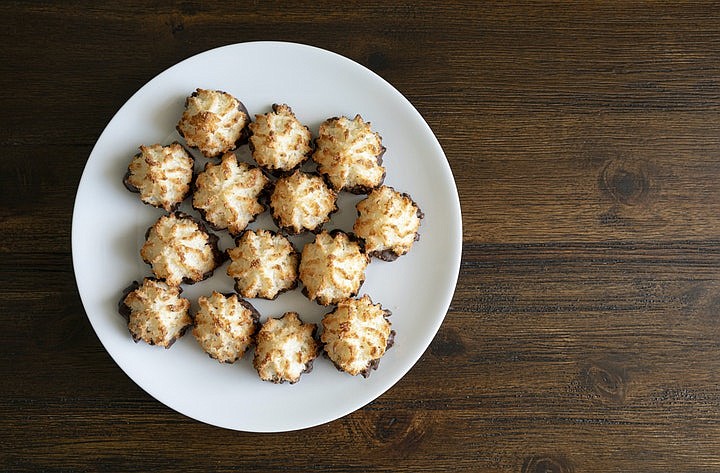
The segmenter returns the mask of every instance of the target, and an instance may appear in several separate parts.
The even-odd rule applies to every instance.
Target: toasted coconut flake
[[[232,363],[241,358],[253,341],[253,336],[258,325],[259,315],[255,308],[248,302],[240,298],[235,294],[226,295],[213,291],[210,297],[202,296],[198,298],[199,309],[194,316],[194,324],[193,335],[206,353],[220,362],[227,363]]]
[[[164,280],[170,285],[178,285],[182,282],[194,283],[209,277],[217,266],[224,260],[217,246],[217,236],[208,233],[203,226],[191,217],[179,212],[175,212],[166,216],[161,216],[147,232],[146,241],[141,250],[141,256],[146,263],[150,264],[156,277]]]
[[[235,290],[244,297],[255,298],[273,299],[282,292],[292,289],[297,286],[299,255],[290,242],[283,236],[267,230],[247,230],[236,241],[236,247],[227,251],[231,261],[226,273],[236,281]]]
[[[289,106],[285,104],[274,104],[270,113],[255,116],[255,121],[249,125],[251,135],[249,141],[253,157],[260,166],[269,171],[281,171],[286,172],[291,171],[301,165],[309,157],[312,150],[312,135],[308,127],[301,124],[297,119]]]
[[[180,338],[193,323],[188,313],[190,301],[180,296],[182,289],[152,278],[145,278],[141,286],[134,282],[133,289],[126,293],[120,303],[120,312],[127,318],[129,331],[136,342],[142,340],[151,345],[158,345],[168,349],[178,338]]]
[[[387,318],[390,314],[389,310],[384,310],[380,304],[374,304],[367,294],[358,299],[347,299],[339,302],[335,310],[324,317],[322,321],[323,331],[321,338],[327,355],[339,369],[354,376],[359,374],[368,377],[372,369],[376,369],[381,358],[392,344],[394,333],[391,329],[391,325]]]
[[[322,177],[315,174],[307,173],[297,170],[291,175],[278,179],[270,197],[270,204],[273,218],[281,229],[290,234],[296,234],[307,230],[312,231],[318,231],[325,222],[329,221],[331,213],[337,210],[337,193],[328,187]]]
[[[314,300],[322,305],[335,304],[342,300],[356,295],[365,278],[365,271],[370,258],[363,252],[361,244],[351,236],[341,231],[334,230],[331,234],[325,231],[318,234],[313,242],[308,244],[303,248],[299,270],[299,277],[304,286],[303,292],[310,300]]]
[[[209,90],[198,88],[193,94],[186,99],[186,108],[177,127],[178,131],[185,139],[188,145],[197,148],[207,157],[213,158],[233,149],[247,137],[247,126],[250,121],[246,108],[238,99],[223,91]]]
[[[228,229],[231,234],[236,235],[242,232],[265,208],[259,201],[261,195],[270,182],[260,169],[238,161],[235,155],[230,152],[224,154],[219,164],[207,163],[203,172],[198,175],[195,182],[195,191],[193,197],[193,207],[200,211],[206,221],[216,230]]]
[[[343,117],[335,117],[327,120],[320,125],[318,138],[316,140],[316,149],[312,157],[318,165],[318,171],[326,176],[336,191],[345,190],[357,194],[366,193],[382,184],[385,176],[385,169],[382,165],[382,156],[385,151],[379,134],[372,131],[369,122],[364,122],[359,114],[353,120]]]
[[[287,312],[280,318],[270,318],[263,325],[257,335],[255,352],[253,364],[262,380],[277,383],[289,382],[293,384],[298,381],[303,373],[311,372],[312,363],[319,353],[319,345],[315,338],[316,324],[303,323],[296,312]]]

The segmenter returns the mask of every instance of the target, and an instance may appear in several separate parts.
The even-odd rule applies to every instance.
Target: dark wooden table
[[[7,1],[0,3],[0,81],[3,110],[0,120],[0,427],[0,471],[378,471],[643,472],[720,470],[720,22],[720,5],[673,2],[495,3],[461,2],[313,2],[291,6],[261,2],[177,2],[27,2]],[[193,421],[165,407],[136,386],[107,355],[87,320],[73,278],[70,237],[73,200],[84,165],[96,139],[118,108],[149,79],[182,59],[220,45],[262,39],[301,42],[338,52],[374,70],[407,96],[422,113],[443,146],[459,187],[464,223],[464,252],[457,290],[445,322],[425,355],[397,385],[366,407],[339,420],[305,431],[262,435],[225,430]]]

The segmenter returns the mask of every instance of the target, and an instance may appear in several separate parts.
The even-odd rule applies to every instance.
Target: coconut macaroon
[[[372,131],[370,123],[364,121],[359,114],[353,120],[343,117],[334,117],[327,120],[320,125],[319,134],[316,140],[316,149],[311,158],[318,164],[318,171],[326,176],[336,191],[345,190],[352,193],[361,194],[366,193],[382,184],[385,176],[385,169],[382,165],[382,156],[385,151],[380,135]]]
[[[272,104],[272,112],[255,116],[255,121],[249,124],[249,128],[252,134],[249,139],[249,147],[256,162],[263,168],[271,172],[277,171],[288,172],[296,168],[309,158],[312,151],[312,135],[308,127],[303,125],[298,121],[290,107],[285,104]]]
[[[280,318],[270,318],[263,324],[256,337],[256,345],[253,364],[262,380],[277,383],[288,382],[292,384],[296,383],[302,374],[311,371],[313,361],[319,354],[319,344],[315,338],[317,324],[303,323],[296,312],[287,312]]]
[[[218,237],[208,232],[203,225],[191,217],[180,212],[175,212],[168,215],[161,216],[154,225],[149,228],[146,234],[146,240],[140,252],[142,259],[152,267],[153,272],[157,278],[165,280],[167,284],[175,286],[183,282],[194,283],[209,277],[213,272],[223,261],[223,254],[219,251],[217,243]]]
[[[234,153],[229,152],[223,155],[220,164],[207,163],[203,172],[198,175],[195,181],[195,188],[193,196],[193,207],[199,211],[214,230],[228,229],[231,234],[236,235],[243,231],[266,207],[259,202],[260,196],[271,181],[258,168],[238,161]]]
[[[185,110],[177,126],[178,132],[186,141],[189,146],[197,148],[208,158],[215,157],[233,149],[247,138],[247,126],[251,120],[244,104],[227,92],[199,88],[186,99]]]
[[[353,227],[353,232],[365,241],[365,249],[368,255],[387,261],[392,261],[408,252],[419,238],[418,232],[423,214],[417,205],[408,194],[401,193],[388,186],[382,186],[372,191],[365,199],[356,204],[358,215]]]
[[[310,300],[314,300],[322,305],[330,305],[356,295],[365,278],[365,270],[369,262],[369,258],[363,251],[361,244],[352,236],[338,230],[334,230],[329,233],[325,231],[318,234],[313,242],[306,244],[302,251],[299,269],[299,277],[304,286],[302,291]]]
[[[158,144],[147,146],[140,146],[140,152],[133,157],[123,180],[125,185],[129,190],[140,194],[140,199],[145,203],[165,210],[169,212],[175,210],[180,203],[188,196],[193,175],[193,169],[194,161],[182,145],[174,141],[171,145],[165,146]]]
[[[190,300],[180,297],[182,289],[153,278],[144,278],[142,285],[135,282],[126,289],[120,301],[119,308],[120,313],[128,321],[128,328],[135,342],[142,340],[151,345],[158,345],[168,349],[179,338],[183,335],[192,324],[192,320],[189,315]]]
[[[194,328],[192,333],[205,352],[218,361],[225,363],[233,363],[241,357],[252,343],[259,322],[259,312],[248,302],[239,298],[237,294],[223,294],[213,291],[210,297],[202,296],[198,298],[199,309],[194,315]]]
[[[272,212],[272,216],[279,228],[289,234],[297,234],[307,230],[315,232],[319,231],[324,223],[330,219],[330,214],[337,210],[337,193],[328,187],[321,176],[296,170],[293,174],[278,179],[270,196],[269,203]]]
[[[293,289],[297,286],[299,255],[291,243],[282,235],[266,230],[246,230],[236,241],[236,247],[230,249],[226,252],[231,260],[226,273],[235,280],[235,290],[244,297],[249,298],[275,299],[280,293]]]
[[[380,304],[374,304],[367,294],[358,299],[347,299],[339,302],[335,310],[324,317],[322,321],[323,331],[321,338],[326,354],[339,370],[344,371],[354,376],[360,374],[367,378],[373,369],[377,369],[380,359],[393,343],[395,333],[391,329],[391,324],[387,319],[390,315],[390,311],[383,309]]]

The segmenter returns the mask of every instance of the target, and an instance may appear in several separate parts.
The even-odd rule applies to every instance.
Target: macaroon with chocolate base
[[[206,163],[204,171],[198,174],[195,180],[193,198],[193,208],[199,211],[205,221],[215,230],[227,229],[231,235],[238,235],[260,214],[266,210],[261,201],[270,181],[259,168],[237,160],[235,153],[229,152],[223,155],[219,164],[215,164],[211,162]]]
[[[290,235],[294,235],[307,231],[316,232],[320,231],[323,225],[330,220],[331,214],[337,211],[337,193],[329,188],[322,177],[314,173],[308,173],[297,170],[290,175],[277,180],[270,195],[269,202],[273,219],[280,230]]]
[[[382,158],[386,150],[382,143],[380,135],[372,130],[370,122],[365,122],[359,114],[352,121],[346,117],[334,117],[327,120],[320,125],[318,136],[315,141],[316,148],[311,158],[318,164],[318,172],[326,177],[335,191],[345,191],[357,194],[364,194],[381,185],[385,177],[386,170],[382,165]]]
[[[194,324],[193,335],[205,352],[212,358],[223,363],[233,363],[240,358],[253,343],[253,337],[259,326],[260,315],[252,304],[233,293],[222,294],[214,290],[209,297],[202,296],[197,299],[199,308],[194,315]]]
[[[391,325],[387,318],[391,315],[389,310],[383,309],[380,304],[374,304],[368,294],[356,299],[346,299],[338,303],[336,309],[325,316],[322,321],[323,330],[321,338],[326,354],[339,370],[344,371],[353,376],[360,375],[367,377],[378,367],[380,360],[388,349],[393,345],[395,332],[391,330]]]
[[[289,173],[303,164],[310,156],[313,150],[312,135],[308,127],[299,122],[291,108],[285,104],[272,104],[272,112],[255,116],[255,122],[248,124],[251,135],[249,139],[249,146],[254,160],[264,169],[271,173],[282,175]]]
[[[230,94],[223,91],[198,88],[185,100],[185,110],[176,128],[178,132],[185,140],[188,146],[198,149],[205,157],[214,158],[234,149],[246,141],[249,133],[247,127],[250,122],[250,116],[244,104]]]
[[[269,318],[262,326],[256,337],[256,345],[253,364],[262,380],[272,382],[277,384],[287,382],[293,384],[299,381],[302,374],[312,371],[313,360],[319,355],[320,346],[315,337],[317,328],[316,324],[302,322],[296,312],[288,312],[279,318]]]
[[[146,233],[146,240],[140,252],[142,259],[151,266],[153,272],[157,278],[165,280],[169,285],[176,286],[184,282],[190,284],[203,280],[211,276],[216,268],[224,261],[225,257],[218,247],[218,237],[208,232],[204,225],[188,215],[177,211],[167,215],[162,215]]]
[[[180,143],[174,142],[167,146],[156,144],[148,146],[140,146],[140,152],[133,157],[123,180],[125,187],[129,190],[140,194],[141,201],[149,205],[163,209],[169,212],[174,211],[178,206],[190,193],[193,174],[194,159]]]
[[[356,204],[358,216],[353,227],[353,232],[364,241],[366,253],[371,256],[387,261],[392,261],[409,252],[413,245],[419,238],[419,228],[424,215],[417,205],[408,194],[399,192],[388,186],[382,186],[372,191],[365,199]]]
[[[231,261],[227,269],[227,274],[235,280],[235,290],[244,297],[249,298],[275,299],[279,294],[294,289],[298,282],[298,268],[300,257],[290,241],[282,235],[268,230],[261,229],[257,230],[246,230],[236,241],[236,246],[226,251]]]
[[[182,288],[170,285],[163,281],[153,278],[145,278],[141,285],[136,281],[124,290],[118,306],[120,314],[126,319],[129,332],[135,342],[143,341],[149,344],[170,348],[177,339],[183,336],[192,323],[189,313],[190,301],[180,296]]]
[[[303,293],[310,299],[322,305],[331,305],[357,294],[365,278],[365,270],[369,262],[369,258],[363,251],[362,242],[353,235],[339,230],[334,230],[330,232],[323,231],[317,235],[314,241],[305,245],[302,251],[299,269],[299,276],[303,286]]]

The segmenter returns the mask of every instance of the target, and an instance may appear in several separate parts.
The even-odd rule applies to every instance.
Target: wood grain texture
[[[0,6],[0,77],[5,112],[0,117],[0,321],[0,470],[12,472],[234,471],[449,472],[719,471],[720,465],[720,10],[717,3],[658,2],[578,2],[484,3],[453,0],[442,2],[316,2],[291,5],[278,2],[176,2],[3,2]],[[427,120],[443,146],[456,178],[463,212],[464,248],[458,287],[446,320],[429,349],[407,376],[372,404],[335,422],[304,431],[266,435],[231,432],[195,422],[158,403],[129,380],[107,355],[86,319],[72,273],[70,229],[75,190],[92,146],[117,109],[149,79],[182,59],[216,46],[252,40],[297,41],[336,51],[374,70],[408,97]]]

